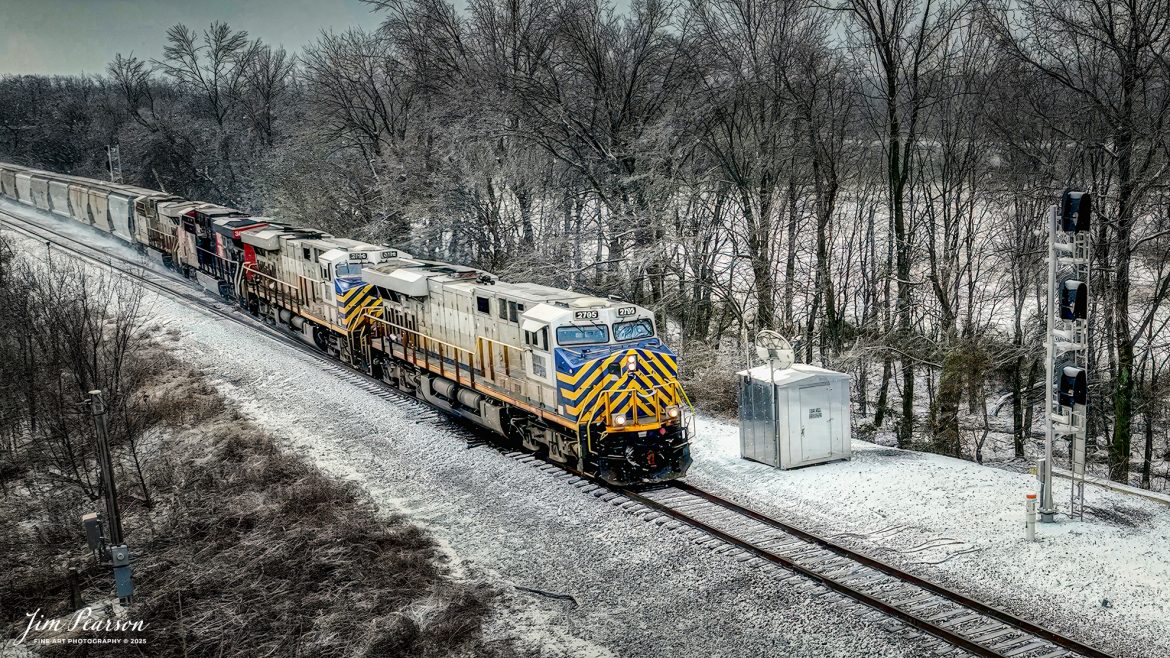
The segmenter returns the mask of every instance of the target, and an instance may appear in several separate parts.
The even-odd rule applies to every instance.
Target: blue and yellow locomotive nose
[[[607,432],[638,432],[658,429],[683,422],[686,399],[677,377],[677,358],[658,338],[650,338],[636,343],[595,345],[578,348],[556,348],[556,359],[559,401],[565,415],[580,425],[603,423]]]

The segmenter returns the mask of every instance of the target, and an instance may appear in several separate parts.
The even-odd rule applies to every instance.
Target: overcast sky
[[[11,73],[60,74],[101,73],[116,53],[134,53],[146,59],[160,56],[167,27],[180,22],[201,30],[215,20],[226,20],[233,28],[243,29],[269,43],[282,44],[292,52],[313,41],[322,29],[329,28],[340,31],[352,26],[376,27],[380,17],[370,14],[368,6],[355,0],[0,0],[0,75]]]

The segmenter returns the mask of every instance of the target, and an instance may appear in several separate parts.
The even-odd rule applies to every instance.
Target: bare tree
[[[222,132],[230,115],[240,101],[247,82],[253,58],[261,47],[259,42],[249,41],[247,31],[233,31],[227,23],[214,22],[201,36],[183,24],[173,25],[167,32],[167,43],[164,48],[162,60],[156,60],[155,65],[178,84],[192,90],[199,98],[209,115]]]
[[[1170,115],[1170,89],[1164,83],[1170,51],[1170,5],[1161,0],[1078,0],[1061,4],[1045,0],[1023,0],[1011,8],[988,4],[988,16],[1012,54],[1069,92],[1069,100],[1094,113],[1095,129],[1081,134],[1064,134],[1085,152],[1084,164],[1091,166],[1097,156],[1107,168],[1097,170],[1098,209],[1109,234],[1101,249],[1108,249],[1112,303],[1106,314],[1116,366],[1113,394],[1113,436],[1109,451],[1110,477],[1118,481],[1129,481],[1135,383],[1135,344],[1153,319],[1158,303],[1133,318],[1131,304],[1131,272],[1134,253],[1152,189],[1164,182],[1166,174],[1167,125]]]
[[[253,132],[259,136],[264,145],[271,146],[273,142],[275,115],[280,105],[288,95],[290,78],[297,58],[288,55],[284,48],[274,48],[257,42],[253,44],[253,55],[246,60],[245,75],[245,83],[242,90],[243,103],[251,119]]]
[[[356,29],[339,34],[325,33],[314,46],[307,47],[302,57],[307,74],[310,96],[324,123],[324,136],[356,148],[368,159],[379,158],[386,152],[395,148],[404,140],[413,107],[414,89],[403,64],[396,55],[387,39]]]
[[[920,138],[922,114],[934,94],[927,75],[938,47],[945,41],[962,15],[964,7],[936,0],[849,0],[838,6],[849,17],[861,62],[868,70],[863,78],[866,91],[877,99],[873,124],[882,140],[886,159],[887,189],[894,244],[895,275],[898,289],[896,312],[902,358],[902,418],[898,432],[898,445],[909,445],[913,435],[915,392],[915,360],[907,346],[913,335],[912,295],[915,285],[912,269],[913,234],[906,212],[907,191],[915,171],[913,157]]]

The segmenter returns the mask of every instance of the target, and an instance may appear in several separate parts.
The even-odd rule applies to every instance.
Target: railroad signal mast
[[[1063,194],[1059,205],[1053,206],[1049,214],[1049,228],[1046,385],[1045,390],[1045,454],[1039,469],[1041,484],[1040,516],[1043,522],[1054,522],[1056,511],[1053,495],[1053,443],[1058,436],[1070,442],[1071,468],[1073,480],[1069,516],[1083,518],[1083,501],[1087,431],[1087,389],[1089,358],[1088,298],[1091,252],[1091,198],[1089,193],[1069,190]]]

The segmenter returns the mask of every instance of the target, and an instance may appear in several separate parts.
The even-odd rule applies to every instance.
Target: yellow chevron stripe
[[[628,401],[619,408],[611,410],[613,414],[624,414],[630,417],[630,410],[635,400],[631,397]]]
[[[367,302],[363,304],[359,310],[359,317],[364,317],[365,312],[381,308],[381,299],[375,296],[371,296]]]
[[[616,360],[617,353],[605,359],[586,381],[578,385],[573,386],[574,390],[564,390],[562,393],[566,399],[573,400],[581,397],[584,392],[590,390],[599,379],[607,374],[606,372],[610,365]]]
[[[591,407],[591,398],[598,397],[606,388],[598,386],[599,387],[585,387],[572,394],[562,393],[567,400],[575,399],[585,393],[589,393],[575,405],[570,404],[568,408],[569,412],[575,415],[580,415],[580,410]],[[658,376],[651,372],[636,371],[634,383],[639,385],[633,388],[650,391],[664,384]]]
[[[372,308],[377,305],[375,299],[368,299],[355,305],[351,310],[347,312],[347,317],[351,316],[360,318],[365,310]]]
[[[648,352],[648,358],[656,364],[663,373],[669,376],[674,375],[676,378],[677,367],[667,367],[667,363],[664,363],[666,355],[654,352]]]
[[[588,370],[588,366],[582,366],[577,372],[571,375],[563,373],[558,373],[558,380],[563,383],[568,385],[573,388],[578,388],[579,380],[585,375]],[[591,374],[595,376],[600,372],[604,371],[616,359],[620,357],[624,357],[624,353],[616,352],[604,358],[599,368]]]
[[[372,285],[366,284],[353,287],[338,296],[338,300],[344,304],[350,303],[356,295],[370,291]]]
[[[579,416],[583,411],[595,407],[600,401],[601,393],[605,390],[602,386],[591,389],[587,396],[576,405],[569,405],[568,408],[571,414]]]
[[[579,417],[586,415],[591,417],[596,416],[598,412],[604,409],[605,405],[605,397],[603,393],[606,389],[599,387],[594,389],[588,400],[583,402],[577,406],[574,412]]]
[[[640,410],[638,415],[647,418],[654,418],[655,416],[654,412],[646,401],[640,398],[636,398],[637,406]]]
[[[362,297],[355,296],[355,298],[341,307],[342,311],[347,313],[353,309],[362,307],[368,305],[369,301],[373,299],[376,301],[377,297],[370,295]]]
[[[666,372],[676,373],[678,367],[677,360],[674,356],[663,353],[654,353],[670,367]]]
[[[651,388],[663,385],[665,383],[663,379],[656,371],[649,367],[647,367],[642,370],[637,371],[638,377]]]
[[[379,300],[376,298],[369,298],[357,306],[346,313],[346,324],[351,330],[359,325],[366,320],[363,313],[367,309],[376,305]]]

